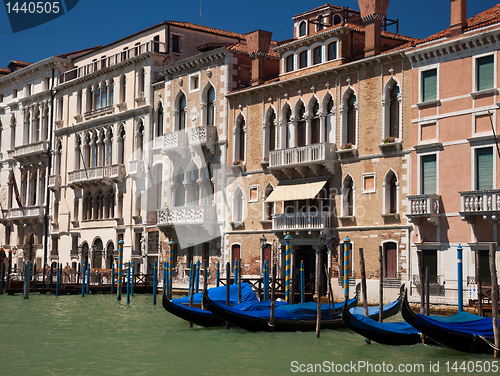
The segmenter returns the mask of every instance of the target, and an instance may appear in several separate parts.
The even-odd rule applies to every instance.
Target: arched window
[[[320,125],[319,108],[319,104],[317,100],[316,99],[315,103],[312,108],[311,130],[311,144],[316,144],[320,142]]]
[[[108,95],[107,86],[105,81],[102,82],[101,102],[101,107],[105,108],[106,107],[108,106]]]
[[[112,79],[110,79],[109,84],[109,104],[111,107],[114,103],[114,80]]]
[[[388,136],[394,138],[398,138],[399,136],[400,111],[399,97],[399,86],[395,83],[390,92],[389,119],[389,132]]]
[[[303,102],[301,102],[298,107],[296,111],[297,111],[298,120],[297,125],[297,147],[301,147],[306,145],[306,121],[304,117],[305,111],[305,107]]]
[[[105,213],[105,218],[114,218],[115,214],[115,194],[113,190],[112,190],[110,191],[109,191],[106,198]]]
[[[329,61],[337,59],[337,42],[332,42],[327,45],[327,61]]]
[[[105,148],[105,136],[104,131],[101,131],[98,147],[99,147],[99,153],[98,157],[99,157],[98,165],[100,166],[104,166],[105,164],[105,159],[106,155]]]
[[[235,133],[235,162],[241,162],[245,160],[245,148],[246,128],[244,116],[240,116],[237,121]]]
[[[302,21],[299,25],[299,37],[302,37],[307,35],[307,25],[306,21]]]
[[[212,126],[215,124],[214,118],[215,112],[214,110],[215,94],[213,87],[210,87],[207,93],[206,100],[206,105],[207,121],[207,125]]]
[[[15,118],[13,115],[11,118],[10,130],[11,132],[10,149],[14,150],[13,149],[15,148],[16,130],[16,123]]]
[[[308,51],[306,50],[299,53],[299,68],[303,68],[307,67],[308,63]]]
[[[181,94],[181,95],[178,100],[178,104],[177,108],[178,112],[178,130],[184,130],[186,127],[186,112],[185,114],[187,102],[186,104],[186,98],[184,94]]]
[[[342,17],[339,15],[337,14],[333,16],[333,25],[337,25],[341,23],[342,23]]]
[[[124,164],[125,157],[124,155],[125,153],[124,148],[125,130],[124,126],[122,125],[121,124],[117,140],[118,156],[117,160],[118,164]]]
[[[55,163],[55,175],[60,175],[61,173],[61,162],[62,148],[62,144],[60,139],[59,139],[56,144]]]
[[[276,150],[276,115],[274,111],[275,110],[273,110],[269,118],[269,151],[273,151]]]
[[[344,179],[343,188],[343,216],[345,217],[354,215],[354,184],[351,176],[349,175]]]
[[[82,101],[83,99],[82,90],[80,89],[77,94],[77,115],[81,115],[82,113]]]
[[[287,148],[291,147],[291,140],[292,118],[292,113],[291,108],[287,103],[283,111],[283,117],[285,121],[285,135],[283,135],[283,138],[284,142],[282,142],[282,148]]]
[[[199,174],[196,166],[195,165],[191,171],[190,170],[189,177],[189,195],[187,205],[192,206],[197,206],[199,202],[199,189],[197,181],[199,177]]]
[[[107,138],[107,153],[106,157],[107,161],[107,165],[110,166],[113,164],[113,157],[112,159],[113,151],[113,135],[111,127],[108,131]]]
[[[98,163],[98,142],[99,140],[96,132],[94,134],[92,142],[92,167],[97,167]]]
[[[32,138],[33,142],[36,142],[40,140],[40,133],[41,129],[40,125],[40,111],[37,109],[34,113],[33,117],[32,132]]]
[[[320,46],[313,49],[313,63],[314,65],[319,64],[322,62],[322,47]]]
[[[163,126],[164,112],[163,107],[161,103],[159,103],[157,113],[157,122],[156,133],[156,137],[159,137],[163,135]]]
[[[93,92],[93,88],[90,86],[88,86],[86,92],[86,112],[88,112],[92,111],[94,107]]]
[[[143,156],[144,136],[144,124],[142,120],[142,118],[138,123],[136,136],[137,138],[136,143],[137,141],[136,148],[137,156],[137,160],[142,160]]]
[[[243,193],[240,187],[239,187],[235,190],[234,194],[233,203],[233,222],[237,223],[241,223],[243,219]]]
[[[95,92],[95,109],[97,109],[101,108],[101,91],[99,86],[97,86]]]
[[[384,214],[390,214],[397,213],[398,209],[398,183],[396,175],[391,169],[386,175],[384,182],[384,210]]]
[[[347,114],[346,125],[345,129],[346,133],[345,141],[346,143],[355,144],[356,142],[356,108],[355,110],[356,96],[352,92],[347,101]]]
[[[319,15],[316,19],[316,31],[320,31],[324,29],[325,27],[325,17],[324,19],[323,15]]]
[[[266,200],[273,191],[273,186],[269,183],[266,187],[264,191],[263,200],[264,201],[263,220],[268,221],[272,220],[272,216],[275,212],[275,203],[273,202],[266,202]]]

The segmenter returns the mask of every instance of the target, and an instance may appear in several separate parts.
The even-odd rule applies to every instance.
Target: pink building
[[[405,51],[413,67],[412,110],[412,132],[413,144],[410,174],[410,195],[408,199],[408,218],[415,224],[410,255],[410,267],[413,277],[413,295],[417,298],[419,285],[417,250],[422,252],[424,268],[429,266],[431,278],[431,303],[454,303],[457,299],[457,245],[463,245],[464,289],[466,296],[468,283],[474,283],[475,269],[475,251],[479,250],[483,277],[489,276],[488,257],[488,242],[498,242],[498,225],[500,210],[500,179],[496,137],[500,130],[498,123],[498,42],[500,38],[500,4],[471,18],[466,20],[466,0],[451,0],[451,24],[449,28],[419,42],[416,47]]]

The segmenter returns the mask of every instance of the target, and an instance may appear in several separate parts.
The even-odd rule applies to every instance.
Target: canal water
[[[0,375],[220,375],[269,376],[288,375],[317,370],[314,374],[385,375],[391,374],[428,375],[493,375],[493,356],[464,354],[450,349],[420,345],[395,347],[374,344],[366,345],[363,338],[347,329],[322,331],[319,339],[312,333],[252,333],[237,329],[189,327],[186,322],[168,313],[162,308],[160,294],[156,307],[152,302],[152,295],[135,295],[129,305],[112,295],[62,296],[32,294],[26,300],[19,296],[0,295]],[[490,372],[476,372],[478,364],[490,366]],[[465,362],[471,372],[458,369]]]

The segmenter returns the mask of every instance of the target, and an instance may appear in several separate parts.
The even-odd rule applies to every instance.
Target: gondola
[[[203,294],[203,303],[205,307],[217,316],[233,325],[249,331],[270,331],[270,309],[263,309],[256,311],[244,311],[238,310],[233,307],[229,307],[212,300],[207,294]],[[317,303],[313,302],[299,304],[278,306],[275,310],[274,321],[274,331],[294,332],[297,331],[312,331],[316,329],[317,311]],[[326,304],[321,304],[321,329],[335,329],[344,327],[341,318],[341,308],[344,303],[336,303],[333,308]],[[349,306],[352,307],[356,306],[358,301],[358,292],[355,297],[349,300]]]
[[[404,320],[426,336],[440,344],[463,352],[474,353],[493,353],[494,337],[492,319],[479,316],[464,312],[448,317],[441,318],[434,316],[425,316],[414,312],[410,307],[406,293],[403,299],[401,311]]]
[[[193,306],[189,307],[189,296],[177,299],[171,300],[164,293],[162,301],[164,309],[180,318],[198,325],[206,327],[222,326],[226,322],[207,310],[201,309],[202,292],[193,295]],[[252,309],[252,305],[259,304],[259,300],[248,283],[241,283],[242,299],[242,305],[239,306],[240,309]],[[226,286],[207,289],[209,294],[215,301],[225,304],[226,300]],[[230,305],[234,306],[238,306],[238,285],[230,285]]]
[[[421,336],[419,331],[406,322],[396,322],[392,323],[384,322],[380,323],[377,321],[378,317],[378,313],[369,314],[368,318],[363,315],[362,306],[355,309],[344,307],[342,314],[342,321],[350,329],[364,337],[368,340],[382,344],[399,346],[400,345],[411,345],[421,343]],[[389,304],[398,308],[394,314],[394,308],[387,311],[395,315],[399,309],[404,293],[404,284],[401,288],[400,295],[398,300]],[[387,318],[385,314],[386,310],[384,308],[384,318]],[[396,301],[398,304],[394,304]]]
[[[386,319],[397,314],[399,312],[401,304],[403,293],[404,295],[404,283],[400,289],[400,293],[397,299],[390,303],[383,305],[383,318]],[[374,320],[378,320],[379,316],[379,312],[380,310],[379,306],[369,306],[368,309],[368,317]],[[349,309],[349,312],[353,315],[364,315],[364,309],[361,305],[361,307],[354,307]]]

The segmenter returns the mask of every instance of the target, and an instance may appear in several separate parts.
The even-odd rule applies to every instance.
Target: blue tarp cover
[[[260,303],[250,284],[246,283],[242,283],[241,286],[242,303],[248,303],[255,304]],[[217,287],[208,289],[208,292],[210,299],[219,303],[224,304],[226,303],[226,286]],[[234,284],[230,286],[230,305],[233,306],[238,304],[238,285]],[[177,299],[173,299],[172,302],[178,304],[189,304],[189,296],[188,296]],[[201,304],[202,300],[202,292],[193,295],[193,304]]]
[[[390,334],[390,333],[407,335],[412,334],[417,334],[420,332],[414,328],[409,324],[405,322],[394,322],[396,323],[386,322],[380,323],[363,315],[357,314],[353,314],[358,322],[354,322],[350,321],[349,324],[359,328],[364,329],[363,328],[372,330],[372,331],[386,334]]]
[[[457,321],[461,317],[456,315],[450,316],[448,318],[442,317],[438,319],[435,317],[428,317],[418,314],[415,319],[415,323],[431,328],[469,335],[479,335],[487,337],[494,337],[492,318],[485,318],[472,314],[462,315],[462,313],[458,314],[463,316],[463,321]],[[475,320],[470,315],[474,316],[479,319]]]
[[[349,310],[351,314],[362,315],[364,315],[364,309],[361,305],[361,307],[354,307]],[[397,305],[399,304],[399,300],[396,300],[392,302],[384,305],[383,307],[383,311],[385,312],[391,309]],[[369,316],[376,315],[379,313],[379,306],[369,306],[368,308],[368,312]]]

